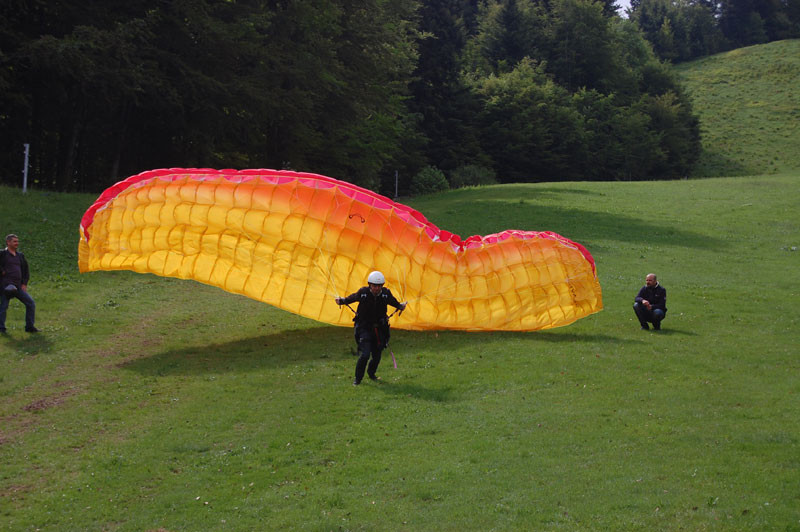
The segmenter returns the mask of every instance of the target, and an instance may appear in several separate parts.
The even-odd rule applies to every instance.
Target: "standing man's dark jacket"
[[[648,300],[653,309],[660,309],[667,312],[666,303],[667,296],[666,289],[657,284],[653,287],[643,286],[638,293],[634,301],[641,304],[643,300]]]
[[[22,252],[17,251],[16,255],[19,259],[21,278],[20,286],[16,283],[20,281],[13,282],[18,289],[21,289],[21,285],[27,285],[30,277],[28,264]],[[9,259],[13,259],[13,257],[6,248],[0,251],[0,278],[4,286],[13,280],[6,278],[6,264]]]
[[[369,287],[362,287],[356,292],[342,299],[344,304],[358,303],[356,314],[353,320],[358,328],[366,328],[371,329],[378,326],[382,326],[387,323],[387,307],[390,305],[396,308],[401,308],[401,303],[396,299],[388,288],[382,287],[380,292],[377,296],[373,296]]]

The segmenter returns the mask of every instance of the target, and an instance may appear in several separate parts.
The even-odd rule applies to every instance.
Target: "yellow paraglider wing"
[[[591,254],[582,246],[552,232],[510,231],[464,240],[431,224],[417,211],[353,184],[314,174],[268,170],[163,169],[135,175],[107,189],[85,213],[80,226],[79,271],[126,270],[199,281],[326,323],[351,326],[351,316],[335,304],[332,298],[354,292],[365,283],[369,271],[380,270],[399,299],[410,302],[406,311],[395,318],[394,327],[409,329],[511,330],[526,331],[565,325],[602,309],[601,291]]]

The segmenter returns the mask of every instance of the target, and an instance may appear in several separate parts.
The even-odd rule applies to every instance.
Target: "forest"
[[[700,129],[689,99],[671,69],[671,64],[733,48],[800,35],[800,0],[634,0],[623,18],[614,0],[312,0],[5,0],[0,8],[0,180],[18,187],[23,169],[23,145],[30,145],[29,182],[37,188],[65,191],[98,191],[132,174],[158,167],[275,168],[320,173],[392,195],[495,182],[674,179],[690,176],[700,151]]]

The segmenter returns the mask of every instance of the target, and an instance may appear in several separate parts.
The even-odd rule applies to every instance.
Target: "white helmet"
[[[381,285],[385,284],[385,278],[383,274],[379,271],[374,271],[369,274],[368,279],[368,283],[371,284]]]

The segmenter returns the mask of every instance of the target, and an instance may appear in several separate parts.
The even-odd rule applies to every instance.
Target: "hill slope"
[[[694,173],[695,177],[773,174],[800,169],[800,90],[800,40],[787,40],[738,49],[676,66],[676,71],[685,83],[701,121],[703,153]]]

